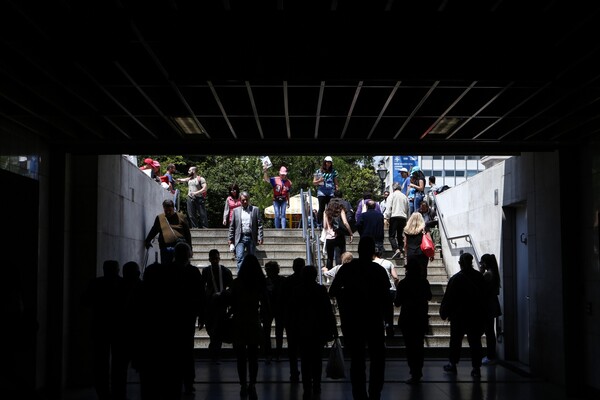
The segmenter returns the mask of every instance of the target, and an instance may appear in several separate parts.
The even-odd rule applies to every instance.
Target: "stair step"
[[[292,274],[292,265],[295,258],[306,258],[306,246],[301,229],[281,229],[265,228],[264,233],[264,245],[258,246],[256,254],[262,265],[271,260],[277,261],[280,266],[280,275],[287,276]],[[428,279],[431,286],[433,297],[429,304],[430,328],[425,340],[425,347],[431,351],[443,350],[449,346],[450,327],[448,322],[442,320],[439,316],[439,306],[447,285],[448,275],[438,251],[434,260],[428,264]],[[192,229],[193,256],[191,263],[199,268],[209,266],[208,253],[211,249],[217,249],[221,254],[221,264],[228,268],[237,276],[237,265],[227,243],[228,230],[224,228],[210,228],[208,229]],[[386,248],[383,257],[389,259],[395,266],[396,272],[401,280],[404,276],[404,259],[391,259],[393,253],[389,244],[386,231],[384,244]],[[403,352],[404,345],[400,330],[396,325],[395,330],[396,334],[394,338],[385,339],[387,347],[397,352]],[[208,348],[209,338],[205,329],[196,332],[194,340],[196,349],[203,352]],[[347,243],[346,250],[357,254],[359,235],[355,233],[353,243]],[[401,309],[394,307],[394,321],[396,324]],[[274,323],[271,329],[271,336],[273,347],[275,346],[275,331]],[[322,260],[321,265],[326,265],[326,256],[320,243]],[[231,344],[222,344],[225,352],[231,351]],[[336,311],[336,317],[340,334],[339,315]],[[284,333],[284,348],[288,347]],[[466,337],[463,342],[463,346],[468,347]],[[327,281],[325,277],[323,282],[327,287]]]

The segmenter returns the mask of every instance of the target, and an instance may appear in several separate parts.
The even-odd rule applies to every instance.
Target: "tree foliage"
[[[252,156],[196,156],[174,155],[144,155],[140,160],[149,157],[161,163],[161,175],[165,174],[167,165],[171,163],[175,164],[177,171],[174,175],[175,179],[185,177],[190,166],[198,166],[198,173],[206,179],[208,187],[207,210],[210,227],[221,227],[225,199],[228,195],[229,186],[234,183],[238,184],[241,191],[248,191],[251,196],[251,203],[258,206],[263,210],[272,204],[272,187],[264,181],[260,157]],[[335,156],[334,161],[334,168],[338,171],[340,188],[345,198],[354,206],[361,199],[364,191],[372,191],[374,195],[379,193],[380,181],[373,167],[371,156]],[[323,156],[295,156],[275,155],[270,157],[273,165],[268,171],[268,176],[277,176],[280,166],[287,166],[288,176],[293,183],[291,195],[296,195],[302,190],[312,189],[312,194],[317,195],[312,182],[314,173],[322,164]],[[179,183],[177,187],[180,191],[180,209],[186,213],[186,204],[188,185]],[[266,219],[267,226],[271,226],[272,221]]]

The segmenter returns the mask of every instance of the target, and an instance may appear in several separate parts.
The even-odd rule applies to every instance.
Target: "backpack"
[[[443,185],[443,186],[436,188],[435,193],[436,194],[437,194],[441,193],[446,190],[450,188],[449,187],[448,185]]]
[[[357,231],[356,223],[356,219],[354,210],[349,202],[343,199],[339,198],[335,198],[330,201],[332,201],[339,202],[343,207],[345,211],[347,220],[349,225],[351,228],[353,233]],[[343,225],[343,222],[341,222],[341,217],[338,218],[340,218],[341,226],[345,233],[346,230]]]
[[[337,235],[341,235],[350,236],[351,234],[352,233],[348,233],[346,228],[343,223],[341,216],[337,216],[332,219],[332,228],[336,234]]]
[[[352,232],[353,233],[357,231],[355,214],[353,209],[350,206],[350,209],[347,209],[346,212],[346,217],[349,225],[350,225]]]

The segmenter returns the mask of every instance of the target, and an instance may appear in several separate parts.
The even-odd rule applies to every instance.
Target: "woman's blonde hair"
[[[421,213],[417,211],[412,214],[408,220],[403,232],[407,235],[415,235],[421,233],[425,228],[425,223]]]
[[[341,260],[342,264],[348,263],[349,262],[353,260],[353,256],[351,252],[345,252],[341,254]]]

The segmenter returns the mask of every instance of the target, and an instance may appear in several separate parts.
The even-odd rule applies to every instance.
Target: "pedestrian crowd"
[[[235,254],[237,273],[222,265],[220,252],[215,248],[208,252],[208,265],[200,268],[191,264],[192,252],[190,225],[171,199],[163,201],[163,213],[157,215],[144,243],[148,249],[157,235],[161,258],[145,268],[131,261],[124,264],[121,273],[118,261],[106,260],[103,265],[104,275],[91,281],[82,301],[92,312],[93,365],[94,383],[99,399],[125,400],[128,367],[139,372],[142,400],[179,399],[182,393],[194,393],[194,338],[196,330],[205,329],[209,337],[208,355],[211,362],[220,363],[223,343],[231,343],[236,357],[241,396],[258,400],[256,385],[261,350],[267,364],[281,360],[285,333],[291,383],[302,383],[305,399],[320,398],[322,375],[322,354],[328,343],[342,336],[345,354],[350,358],[350,380],[354,399],[380,399],[384,383],[387,338],[395,337],[394,326],[398,327],[404,340],[410,376],[406,384],[418,384],[423,376],[425,337],[429,328],[431,289],[427,276],[427,264],[433,259],[419,248],[424,235],[429,235],[437,220],[423,194],[424,180],[418,167],[412,168],[410,183],[394,183],[392,192],[379,203],[366,191],[355,209],[343,198],[329,155],[314,175],[314,184],[318,186],[319,207],[318,220],[323,227],[327,264],[321,272],[328,278],[328,285],[319,284],[317,267],[306,265],[304,258],[293,259],[293,274],[282,277],[278,261],[271,260],[262,267],[256,255],[256,246],[263,244],[262,220],[258,207],[251,205],[249,193],[232,184],[225,205],[222,222],[228,229],[228,243]],[[465,334],[471,351],[472,377],[479,380],[482,366],[496,363],[496,322],[502,313],[499,301],[500,278],[495,255],[485,254],[479,262],[481,271],[474,269],[472,254],[462,253],[459,260],[460,271],[450,278],[439,309],[439,317],[450,322],[449,362],[443,369],[450,374],[456,374]],[[206,193],[206,180],[191,166],[188,178],[168,180],[189,183],[188,208],[199,212],[191,221],[192,228],[202,228],[206,214],[201,211]],[[278,176],[270,178],[264,169],[264,181],[272,185],[277,227],[285,229],[285,208],[289,206],[290,181],[285,167],[281,167]],[[405,258],[405,274],[401,280],[393,263],[382,257],[385,225],[388,229],[394,258]],[[352,242],[355,230],[359,233],[358,258],[346,251],[346,237]],[[338,331],[335,315],[335,308],[339,311],[341,336]],[[484,358],[481,339],[485,333],[487,350]],[[400,308],[398,320],[394,322],[394,306]],[[270,340],[274,322],[275,348]]]
[[[357,259],[346,251],[329,287],[319,284],[317,269],[300,258],[294,259],[292,275],[281,276],[278,262],[271,260],[263,266],[252,253],[244,257],[236,275],[221,263],[218,249],[209,250],[207,267],[191,265],[192,249],[185,241],[176,244],[170,262],[150,264],[142,273],[137,262],[125,262],[121,273],[118,261],[105,260],[103,276],[92,279],[84,294],[83,303],[92,310],[93,365],[94,383],[99,399],[126,400],[127,373],[130,367],[139,373],[142,400],[178,399],[185,393],[195,393],[194,338],[196,330],[205,329],[210,339],[208,351],[209,362],[220,364],[223,343],[231,343],[236,360],[241,398],[259,399],[256,386],[261,352],[267,364],[281,361],[285,334],[291,382],[302,385],[304,399],[320,398],[323,369],[323,350],[336,338],[342,338],[344,351],[350,361],[349,376],[354,399],[381,399],[386,363],[386,337],[394,336],[393,325],[398,327],[404,340],[410,376],[406,384],[419,384],[423,376],[425,338],[429,324],[429,301],[433,298],[430,285],[417,258],[408,258],[403,279],[399,279],[395,265],[382,258],[373,236],[360,237]],[[469,342],[473,379],[480,379],[482,365],[491,365],[496,361],[495,320],[501,313],[498,297],[500,282],[495,256],[487,253],[480,260],[481,272],[473,268],[473,255],[464,252],[459,259],[460,271],[451,277],[439,309],[440,318],[450,321],[449,363],[443,367],[447,374],[456,374],[464,334]],[[481,338],[485,333],[487,340],[487,352],[484,358]],[[393,305],[400,308],[397,324],[393,320]],[[339,311],[341,335],[336,324],[335,308]],[[275,348],[271,341],[273,321],[275,325]]]

